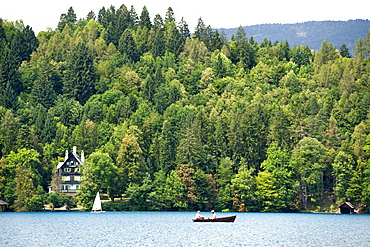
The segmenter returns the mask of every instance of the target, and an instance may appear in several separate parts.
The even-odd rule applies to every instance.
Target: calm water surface
[[[237,217],[235,223],[192,223],[191,218],[195,217],[195,213],[185,212],[109,212],[102,214],[92,214],[88,212],[41,212],[39,213],[0,213],[0,246],[370,246],[370,215],[311,214],[257,213],[236,213]],[[231,215],[234,213],[217,213],[218,217]],[[211,213],[201,213],[206,216]]]

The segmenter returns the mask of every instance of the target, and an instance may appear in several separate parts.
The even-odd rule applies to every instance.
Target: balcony
[[[70,189],[68,190],[62,190],[59,192],[64,193],[76,193],[80,190],[74,189]]]

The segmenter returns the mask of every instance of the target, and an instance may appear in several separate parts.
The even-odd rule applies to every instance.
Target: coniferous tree
[[[179,24],[179,30],[183,40],[184,42],[186,39],[191,37],[188,25],[186,21],[185,22],[184,18],[181,18],[181,20]]]
[[[350,53],[349,54],[349,50],[346,45],[347,44],[342,44],[342,46],[340,48],[340,55],[343,57],[351,58],[352,57]]]
[[[140,19],[138,25],[143,27],[147,27],[148,30],[150,30],[152,26],[152,25],[149,14],[148,10],[147,10],[146,6],[144,6],[140,16]]]
[[[164,28],[164,22],[162,17],[158,14],[154,17],[153,22],[153,26],[155,31],[163,30]]]
[[[205,35],[206,27],[205,23],[204,23],[202,18],[200,18],[199,17],[198,22],[193,35],[193,38],[197,38],[202,41],[204,42],[205,40]]]
[[[127,58],[134,62],[137,62],[139,58],[139,56],[135,42],[132,35],[132,31],[130,29],[126,29],[122,34],[121,38],[120,38],[118,46],[118,51],[119,49],[120,53],[127,56]]]
[[[166,51],[172,53],[176,55],[176,56],[179,55],[183,47],[183,41],[180,33],[174,21],[168,22],[170,21],[166,20],[166,24],[165,43]]]
[[[1,150],[3,155],[8,155],[11,151],[15,150],[16,142],[20,125],[19,124],[19,118],[17,118],[11,110],[7,110],[1,120],[1,129],[2,135],[1,133],[2,145],[2,150]]]
[[[17,95],[15,91],[11,85],[12,84],[8,82],[6,85],[5,89],[2,96],[2,106],[6,107],[4,108],[16,110],[18,109],[18,99]]]
[[[93,20],[97,19],[96,18],[96,16],[94,12],[92,11],[91,11],[87,14],[86,19],[88,21],[92,19]]]
[[[67,65],[66,63],[67,68],[63,83],[63,92],[66,97],[70,97],[78,101],[83,105],[89,98],[89,97],[95,93],[96,73],[95,68],[93,62],[93,58],[90,52],[84,43],[80,42],[71,52],[68,56]]]
[[[97,20],[100,24],[102,24],[104,28],[107,28],[108,27],[107,12],[105,8],[106,7],[102,7],[99,11],[98,13]]]
[[[339,55],[336,49],[333,45],[333,44],[329,42],[325,39],[322,43],[320,48],[320,52],[316,54],[315,60],[315,64],[318,65],[322,65],[327,63],[331,60],[337,59]]]
[[[139,21],[139,18],[134,7],[134,5],[132,5],[129,12],[130,23],[133,24],[129,27],[133,28],[137,26]]]
[[[162,130],[162,134],[160,138],[159,149],[159,165],[160,169],[167,173],[171,172],[170,171],[175,169],[176,165],[176,158],[177,138],[175,132],[176,129],[173,123],[169,121],[164,121],[163,124]]]
[[[53,82],[45,70],[45,72],[40,72],[32,88],[31,95],[32,100],[34,104],[40,104],[47,108],[50,108],[53,104],[56,98],[56,94],[54,88]]]
[[[290,56],[292,61],[298,65],[300,66],[309,64],[312,56],[310,49],[306,46],[307,47],[301,46],[296,46],[291,50],[291,54]]]
[[[163,56],[165,52],[164,39],[164,32],[160,30],[158,30],[155,36],[152,47],[152,53],[154,57],[156,57]]]
[[[74,25],[76,23],[77,19],[77,17],[74,11],[73,7],[70,7],[66,13],[61,14],[59,23],[58,24],[58,29],[61,33],[62,32],[65,26],[68,25]]]

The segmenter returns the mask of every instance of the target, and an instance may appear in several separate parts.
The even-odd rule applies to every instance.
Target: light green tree
[[[304,137],[298,144],[292,152],[291,161],[293,168],[295,171],[296,177],[300,183],[300,190],[302,202],[302,207],[306,210],[310,198],[314,198],[316,200],[321,198],[323,191],[323,180],[324,172],[328,165],[325,162],[326,157],[326,153],[324,147],[317,139],[309,137]]]
[[[125,192],[128,186],[132,183],[140,184],[142,181],[144,175],[147,171],[142,149],[139,144],[139,141],[137,136],[133,134],[126,134],[123,138],[118,152],[117,161],[117,180],[116,184],[119,188],[119,192],[121,193]]]
[[[84,176],[86,176],[88,180],[94,183],[98,186],[98,190],[107,189],[108,192],[112,201],[114,200],[114,193],[116,189],[115,182],[115,177],[117,172],[117,168],[112,159],[108,153],[104,153],[97,151],[89,155],[83,171]],[[95,194],[91,195],[92,196],[96,195]]]
[[[266,171],[261,171],[256,178],[256,192],[255,192],[257,199],[259,202],[261,207],[261,211],[270,212],[278,211],[280,208],[284,208],[280,200],[279,195],[277,189],[277,184],[276,179],[273,175],[273,174]]]
[[[234,205],[238,211],[254,211],[259,209],[255,192],[256,192],[256,180],[253,175],[254,171],[253,169],[248,169],[245,164],[239,167],[238,173],[231,180],[231,187],[233,198],[232,198]]]
[[[353,166],[354,162],[352,156],[342,151],[339,151],[335,158],[334,162],[332,164],[333,170],[333,174],[335,181],[335,186],[334,188],[335,194],[337,198],[337,203],[339,204],[343,203],[347,199],[345,194],[349,186],[349,182],[351,179],[351,174],[353,170]]]
[[[339,58],[339,53],[336,49],[333,44],[329,42],[325,39],[322,43],[320,48],[320,52],[316,54],[315,59],[315,64],[316,66],[320,66],[327,63],[332,60]]]
[[[167,177],[166,180],[164,195],[165,195],[166,201],[168,201],[172,208],[173,209],[178,209],[176,210],[182,209],[186,209],[188,208],[188,204],[182,200],[186,195],[185,189],[182,182],[180,178],[175,170],[172,170]]]
[[[22,212],[29,211],[28,203],[31,198],[36,194],[36,190],[33,183],[29,170],[25,167],[16,167],[15,170],[15,179],[16,185],[14,193],[15,197],[14,205],[13,206],[14,210],[18,212]]]
[[[259,172],[256,178],[257,190],[256,194],[258,195],[263,210],[268,211],[285,211],[296,208],[290,208],[295,204],[294,199],[296,195],[297,185],[293,179],[293,172],[290,164],[290,160],[288,152],[280,147],[276,141],[271,143],[267,151],[267,158],[261,165],[262,172]]]

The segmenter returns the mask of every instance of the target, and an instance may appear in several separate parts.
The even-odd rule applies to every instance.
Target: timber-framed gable
[[[59,162],[56,168],[56,172],[53,177],[53,183],[52,190],[57,191],[64,194],[76,194],[80,190],[82,177],[82,167],[85,161],[84,153],[85,152],[81,151],[81,157],[77,153],[77,148],[75,145],[71,154],[66,149],[65,157],[63,162]]]

